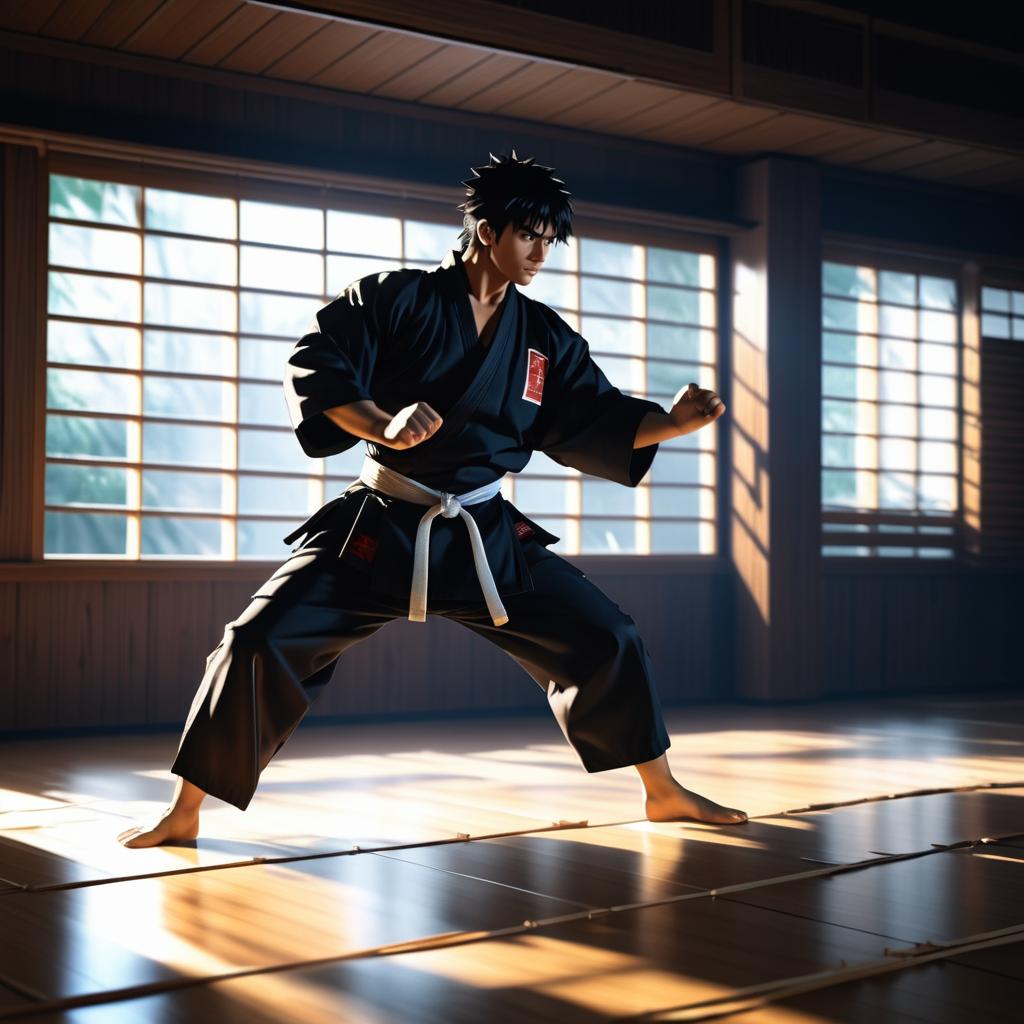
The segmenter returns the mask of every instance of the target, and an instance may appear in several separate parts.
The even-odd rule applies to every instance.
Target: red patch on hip
[[[377,540],[366,534],[357,534],[351,538],[348,547],[349,551],[355,556],[367,562],[372,562],[375,556],[378,545]]]
[[[524,389],[522,397],[527,400],[541,405],[544,382],[549,361],[547,356],[535,349],[528,348],[528,364]]]

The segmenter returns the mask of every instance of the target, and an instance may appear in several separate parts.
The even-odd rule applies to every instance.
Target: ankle
[[[192,814],[197,813],[206,795],[205,791],[184,779],[179,777],[170,805],[171,813]]]
[[[646,799],[663,799],[679,792],[682,787],[673,779],[659,780],[657,782],[645,783],[644,787]]]

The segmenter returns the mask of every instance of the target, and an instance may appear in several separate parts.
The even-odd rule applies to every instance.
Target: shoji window
[[[878,266],[868,262],[825,261],[823,265],[822,340],[822,453],[823,555],[951,558],[954,551],[959,489],[959,284],[953,275]]]
[[[1007,288],[984,286],[981,289],[981,333],[983,337],[1019,341],[1024,341],[1024,291]]]
[[[676,391],[692,379],[705,388],[718,389],[716,366],[716,257],[710,252],[595,238],[583,231],[567,246],[555,246],[541,273],[523,293],[552,307],[588,341],[592,355],[612,383],[626,393],[654,400],[669,410]],[[538,451],[514,482],[511,495],[518,508],[562,538],[553,548],[567,553],[673,553],[710,554],[716,552],[715,471],[717,428],[711,427],[662,444],[649,472],[637,488],[628,488],[562,467]]]
[[[223,194],[55,174],[50,178],[44,556],[51,558],[278,560],[288,553],[281,539],[308,513],[346,487],[359,472],[364,446],[327,459],[307,459],[290,430],[281,383],[286,356],[319,307],[359,276],[404,266],[432,269],[458,241],[459,217],[443,223],[333,207],[329,201],[300,205]],[[586,339],[613,384],[668,405],[675,390],[691,379],[714,388],[714,257],[702,253],[585,238],[566,248],[557,245],[541,275],[523,292],[555,307]],[[647,481],[636,490],[584,477],[536,454],[521,479],[506,481],[506,495],[563,537],[559,550],[619,552],[714,551],[714,429],[663,445]]]

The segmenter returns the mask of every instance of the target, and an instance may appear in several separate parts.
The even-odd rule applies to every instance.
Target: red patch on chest
[[[528,363],[524,388],[523,398],[536,404],[541,405],[544,382],[549,361],[547,356],[535,349],[531,348],[528,351]]]
[[[375,556],[378,544],[377,540],[366,534],[357,534],[350,539],[348,548],[354,556],[368,562],[372,562]]]
[[[524,521],[519,521],[514,524],[514,527],[517,538],[520,540],[533,535],[534,531],[532,527]]]

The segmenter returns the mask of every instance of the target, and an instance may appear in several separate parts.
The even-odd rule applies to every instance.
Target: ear
[[[476,228],[476,237],[480,244],[486,247],[494,243],[494,232],[489,223],[484,219],[477,221]]]

